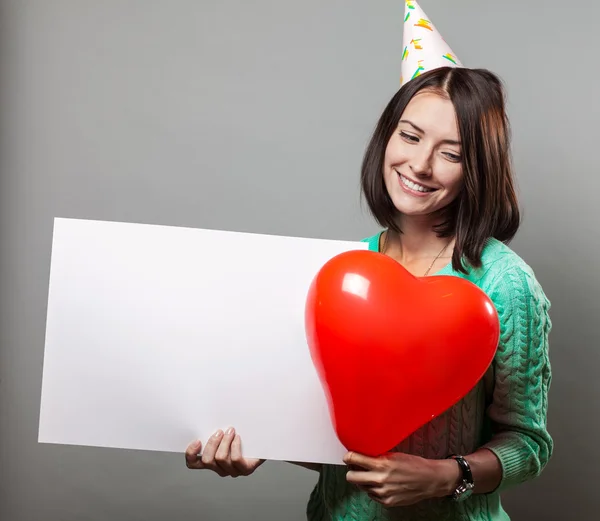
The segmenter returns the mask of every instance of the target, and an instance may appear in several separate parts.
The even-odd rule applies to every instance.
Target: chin
[[[437,209],[437,205],[423,204],[425,202],[413,201],[409,200],[402,194],[393,194],[391,197],[393,205],[399,213],[408,216],[423,216],[435,212]]]

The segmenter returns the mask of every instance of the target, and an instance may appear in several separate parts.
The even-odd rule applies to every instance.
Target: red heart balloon
[[[387,452],[416,430],[461,400],[484,375],[496,352],[500,331],[497,313],[492,302],[484,292],[467,280],[452,276],[415,277],[390,257],[371,251],[358,250],[340,254],[328,261],[314,278],[307,297],[305,322],[307,339],[312,358],[327,396],[332,421],[340,442],[349,450],[372,456]]]

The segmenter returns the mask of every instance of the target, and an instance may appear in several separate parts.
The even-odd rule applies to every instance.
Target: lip
[[[398,177],[398,181],[402,189],[407,193],[414,196],[419,197],[426,197],[434,193],[437,189],[415,181],[403,175],[396,171]],[[433,191],[427,192],[423,192],[411,189],[402,182],[402,177],[403,177],[415,183],[430,189]]]

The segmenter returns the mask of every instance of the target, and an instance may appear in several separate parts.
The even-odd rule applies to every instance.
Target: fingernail
[[[229,436],[234,434],[234,429],[233,427],[229,427],[231,428],[227,429],[226,434],[227,435]]]
[[[214,438],[218,438],[222,436],[223,435],[223,431],[219,429],[219,430],[216,431],[213,436]]]

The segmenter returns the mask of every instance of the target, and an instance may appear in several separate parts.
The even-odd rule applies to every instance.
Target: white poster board
[[[162,226],[56,218],[53,237],[39,431],[39,442],[184,453],[187,444],[196,438],[205,441],[215,430],[234,426],[242,438],[245,457],[340,464],[345,451],[333,431],[324,394],[309,354],[304,331],[304,304],[309,285],[321,266],[336,254],[353,249],[367,249],[367,243],[274,236]]]

